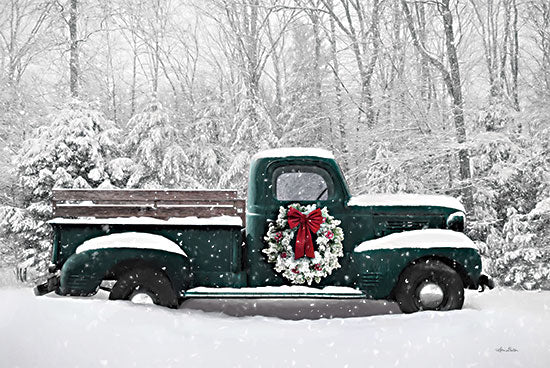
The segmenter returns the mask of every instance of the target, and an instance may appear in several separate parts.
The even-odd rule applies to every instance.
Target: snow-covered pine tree
[[[233,121],[231,132],[232,143],[229,148],[228,155],[231,159],[219,180],[218,187],[225,187],[229,185],[242,191],[246,188],[249,159],[252,155],[258,152],[278,145],[278,140],[273,131],[273,127],[271,119],[267,112],[265,107],[257,97],[248,94],[243,96],[237,108]]]
[[[106,164],[117,152],[117,141],[118,129],[100,113],[82,102],[74,100],[65,107],[49,116],[49,123],[40,126],[31,138],[24,143],[18,157],[18,163],[20,190],[17,206],[4,206],[0,211],[0,226],[6,237],[9,250],[18,264],[19,277],[23,280],[32,281],[45,271],[48,259],[50,244],[50,228],[45,222],[51,217],[50,199],[52,187],[75,188],[85,188],[96,187],[109,180],[106,170]]]
[[[526,214],[521,214],[511,208],[508,215],[508,220],[505,224],[502,233],[504,243],[498,257],[494,261],[492,269],[498,273],[502,284],[529,289],[537,288],[550,289],[550,196],[537,203],[535,208]],[[492,246],[495,241],[500,242],[498,238],[489,237],[487,245]]]
[[[139,113],[133,116],[127,124],[130,130],[126,140],[125,149],[131,159],[135,162],[135,166],[127,182],[127,188],[155,188],[198,187],[202,186],[191,175],[192,170],[189,165],[189,158],[185,150],[190,145],[185,140],[182,133],[171,124],[168,114],[159,101],[152,101]]]
[[[545,143],[533,136],[523,136],[516,133],[517,124],[512,124],[504,129],[493,129],[489,132],[478,134],[473,142],[472,161],[475,175],[476,189],[474,194],[475,216],[469,226],[469,236],[478,241],[487,271],[499,280],[501,284],[525,288],[548,287],[548,261],[550,254],[547,244],[550,237],[548,230],[550,215],[548,204],[550,193],[550,156]]]
[[[231,143],[229,128],[227,123],[230,119],[228,112],[222,99],[214,98],[205,98],[203,105],[197,111],[194,121],[185,133],[192,138],[188,147],[189,167],[191,175],[203,186],[207,188],[214,188],[218,187],[220,181],[220,177],[227,171],[224,169],[231,165],[229,148]]]

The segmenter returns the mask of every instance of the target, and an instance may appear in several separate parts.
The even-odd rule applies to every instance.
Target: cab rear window
[[[274,179],[273,188],[276,199],[280,201],[304,201],[327,200],[332,193],[332,182],[328,173],[324,170],[318,167],[294,166],[285,166],[275,170],[273,179]]]

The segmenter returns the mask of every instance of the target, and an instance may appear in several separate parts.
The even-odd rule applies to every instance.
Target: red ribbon
[[[291,206],[287,214],[288,223],[291,229],[299,226],[296,239],[295,254],[295,260],[304,257],[304,255],[310,258],[314,258],[314,248],[312,240],[312,232],[317,234],[323,221],[323,217],[319,208],[315,209],[306,216]]]

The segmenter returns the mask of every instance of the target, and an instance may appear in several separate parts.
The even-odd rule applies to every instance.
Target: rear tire
[[[403,313],[411,313],[424,310],[448,311],[462,308],[464,301],[464,287],[460,276],[455,270],[440,261],[429,259],[419,263],[413,264],[406,268],[400,276],[393,295]]]
[[[177,308],[179,304],[177,296],[173,289],[170,281],[163,271],[150,268],[134,268],[123,274],[118,278],[111,291],[109,297],[110,300],[130,300],[136,295],[142,293],[148,295],[152,300],[154,304],[171,308]]]

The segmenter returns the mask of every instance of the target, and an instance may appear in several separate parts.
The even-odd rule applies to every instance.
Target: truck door
[[[331,215],[342,222],[341,226],[346,237],[350,235],[348,231],[353,228],[353,219],[346,206],[349,195],[341,177],[339,169],[332,166],[336,163],[319,160],[295,158],[287,161],[283,160],[277,161],[268,166],[264,180],[267,188],[265,192],[265,204],[262,209],[266,220],[263,235],[267,230],[267,222],[277,218],[280,206],[286,207],[293,203],[299,203],[303,205],[315,204],[319,208],[327,207]],[[267,263],[260,254],[250,263],[250,273],[254,278],[248,280],[251,286],[283,284],[287,281],[274,271],[272,265]],[[349,256],[351,250],[344,239],[344,257],[339,261],[342,267],[322,281],[320,285],[346,285],[346,272],[348,268]],[[255,251],[261,253],[261,249]],[[266,245],[262,242],[262,247]]]

